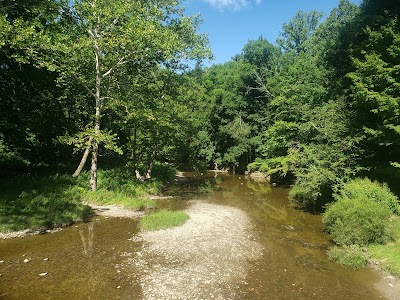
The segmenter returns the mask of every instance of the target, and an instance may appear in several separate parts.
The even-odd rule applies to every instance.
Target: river
[[[157,200],[160,207],[175,209],[190,208],[200,203],[203,210],[207,211],[207,206],[225,209],[233,214],[243,212],[249,222],[251,241],[261,254],[248,259],[244,256],[231,264],[237,264],[236,273],[229,273],[230,266],[221,263],[220,275],[226,273],[228,278],[218,284],[219,293],[214,295],[210,290],[210,297],[201,296],[205,299],[217,298],[224,299],[385,299],[385,295],[377,289],[382,277],[375,271],[370,269],[356,270],[327,261],[326,250],[332,243],[328,235],[324,233],[320,215],[313,215],[295,208],[287,199],[288,189],[270,186],[264,183],[258,183],[243,176],[209,173],[209,177],[217,182],[217,188],[209,194],[196,194],[192,185],[180,185],[164,192],[173,198]],[[78,224],[54,233],[17,238],[0,240],[0,299],[157,299],[146,292],[144,286],[149,284],[145,279],[152,275],[136,262],[150,256],[142,256],[149,242],[140,237],[137,219],[95,217],[88,223]],[[151,259],[154,272],[176,267],[159,256],[153,255]],[[216,225],[223,227],[227,237],[239,224],[225,222],[214,210],[213,214],[222,221]],[[222,245],[223,237],[213,233],[206,236],[215,244]],[[208,276],[207,282],[212,282],[214,272],[206,269]],[[188,274],[180,274],[195,280],[189,269],[185,269]],[[208,259],[213,253],[204,253],[204,260]],[[191,286],[180,286],[182,292]],[[223,286],[229,284],[229,290]]]

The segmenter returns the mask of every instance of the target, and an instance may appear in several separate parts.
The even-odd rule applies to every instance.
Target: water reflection
[[[84,231],[83,229],[79,229],[79,232],[81,239],[83,247],[83,251],[86,256],[87,256],[90,261],[92,256],[93,250],[94,230],[94,223],[89,223],[87,227],[88,231],[88,234],[86,239]]]

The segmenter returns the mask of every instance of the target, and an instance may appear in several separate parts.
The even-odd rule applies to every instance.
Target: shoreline
[[[397,300],[400,293],[400,278],[390,274],[381,268],[379,261],[369,261],[366,267],[371,269],[378,273],[380,280],[373,285],[379,291],[385,295],[388,300]],[[138,218],[145,215],[146,211],[136,211],[124,208],[122,206],[114,205],[98,205],[91,203],[87,204],[93,209],[93,213],[92,217],[101,216],[107,218]],[[40,229],[36,230],[28,229],[17,231],[2,233],[0,233],[0,239],[4,240],[14,238],[21,238],[41,234],[52,234],[60,231],[70,226],[65,226],[52,229]],[[154,197],[158,199],[163,199],[163,197]],[[79,224],[78,222],[73,224]]]
[[[117,205],[99,205],[91,203],[87,204],[92,208],[93,212],[89,220],[90,223],[92,219],[97,216],[121,218],[137,218],[144,215],[146,211],[139,211],[127,209],[121,206]],[[63,226],[50,229],[27,229],[15,231],[5,232],[0,232],[0,240],[15,238],[21,238],[41,234],[53,234],[73,225],[82,223],[82,221],[78,222],[74,222],[66,226]]]

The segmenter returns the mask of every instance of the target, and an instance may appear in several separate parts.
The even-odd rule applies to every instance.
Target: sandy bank
[[[143,299],[230,299],[239,297],[239,286],[246,284],[245,280],[249,265],[249,261],[257,259],[261,257],[263,249],[256,241],[251,232],[251,223],[245,213],[236,208],[225,206],[203,203],[196,203],[187,210],[190,218],[184,225],[176,228],[151,232],[143,232],[134,238],[144,242],[142,249],[132,258],[130,263],[143,272],[140,283],[142,288]]]

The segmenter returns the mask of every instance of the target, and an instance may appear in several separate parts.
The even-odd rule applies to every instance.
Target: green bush
[[[355,269],[360,269],[364,267],[367,263],[367,259],[364,252],[360,246],[354,245],[338,247],[333,247],[328,250],[328,255],[329,259],[335,262],[352,267]]]
[[[125,196],[133,198],[147,198],[151,195],[157,195],[162,185],[160,181],[155,180],[153,181],[139,182],[135,180],[135,176],[133,172],[127,168],[113,168],[115,169],[98,170],[98,188],[104,190],[125,194]],[[89,172],[83,172],[78,178],[78,185],[86,190],[88,190]]]
[[[169,182],[174,180],[177,172],[177,169],[174,167],[170,165],[158,163],[155,163],[152,170],[152,176],[159,180],[161,180],[163,182]]]
[[[362,178],[357,178],[350,181],[344,185],[340,191],[340,198],[350,199],[359,198],[370,199],[375,202],[380,203],[384,206],[389,208],[394,214],[400,215],[400,205],[397,197],[391,192],[386,183],[381,184],[376,181],[372,181],[368,178],[360,179]]]
[[[390,217],[393,212],[392,200],[390,191],[384,186],[376,182],[373,183],[367,179],[357,179],[344,184],[339,193],[334,195],[336,202],[328,205],[323,217],[324,222],[327,230],[338,244],[345,245],[350,245],[355,244],[360,246],[376,243],[384,243],[393,238],[393,232],[390,228]]]
[[[160,210],[160,211],[150,214],[146,216],[141,219],[140,224],[141,228],[148,230],[158,230],[173,227],[179,226],[186,222],[189,217],[187,213],[182,211],[176,211]]]

